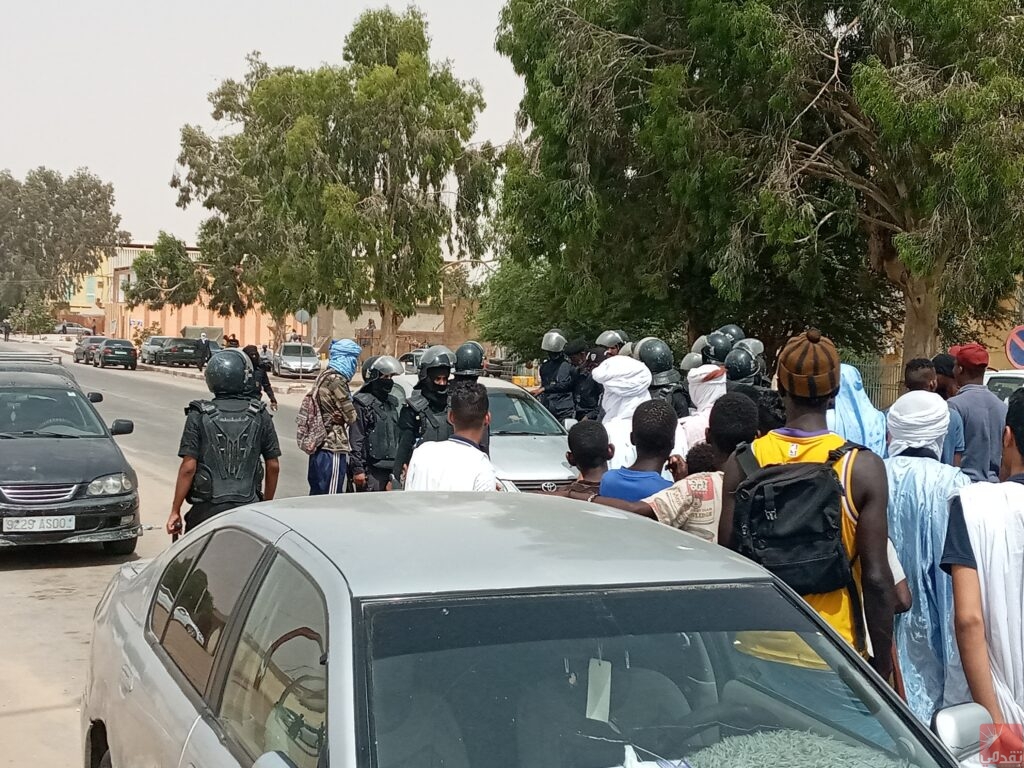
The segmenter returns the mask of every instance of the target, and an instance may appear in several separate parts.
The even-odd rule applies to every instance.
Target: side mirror
[[[104,398],[103,393],[93,392],[89,392],[87,395],[87,399],[92,403],[99,403],[103,402]]]
[[[959,762],[978,754],[981,750],[981,726],[992,724],[991,716],[985,708],[979,704],[972,702],[944,708],[935,713],[931,729]]]
[[[259,757],[253,765],[253,768],[296,768],[295,764],[287,756],[280,752],[266,752]]]
[[[112,436],[127,435],[134,433],[134,422],[130,420],[120,419],[115,419],[110,428]]]

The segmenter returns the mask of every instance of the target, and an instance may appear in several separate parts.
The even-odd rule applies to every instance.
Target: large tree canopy
[[[504,196],[511,256],[542,255],[558,268],[574,271],[581,286],[632,287],[636,312],[644,311],[639,296],[668,297],[681,318],[700,323],[708,294],[744,313],[741,323],[760,309],[778,314],[776,325],[799,325],[826,306],[838,322],[838,341],[860,347],[842,328],[863,328],[862,312],[876,322],[890,320],[894,290],[902,294],[905,348],[910,355],[934,352],[940,311],[981,318],[992,317],[1024,268],[1021,242],[1024,75],[1024,19],[1019,0],[827,3],[714,0],[508,0],[497,41],[527,83],[521,111],[532,132],[520,168],[511,168]],[[889,329],[883,323],[873,330],[880,341]]]
[[[104,255],[111,255],[115,246],[128,239],[127,233],[119,232],[120,216],[114,212],[114,188],[83,168],[66,177],[56,171],[41,167],[27,173],[23,181],[4,171],[0,172],[0,304],[9,306],[23,301],[28,296],[58,304],[65,302],[74,291],[80,278],[97,269]]]
[[[440,295],[445,249],[456,257],[479,257],[488,249],[482,226],[495,186],[495,152],[491,146],[473,147],[468,144],[484,101],[477,83],[457,80],[448,64],[431,61],[425,20],[415,9],[401,14],[383,10],[364,13],[344,42],[344,64],[308,70],[270,67],[254,54],[244,81],[227,81],[211,95],[215,119],[240,128],[216,140],[194,125],[183,128],[180,162],[186,170],[171,183],[179,189],[181,206],[199,200],[216,214],[202,225],[199,242],[210,277],[211,302],[223,311],[242,312],[256,299],[277,312],[321,305],[342,308],[355,318],[367,302],[375,302],[381,314],[382,344],[392,348],[399,325],[420,303]],[[155,276],[165,290],[175,285],[175,274],[167,272]]]

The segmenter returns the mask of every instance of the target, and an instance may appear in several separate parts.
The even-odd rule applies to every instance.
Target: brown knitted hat
[[[840,361],[838,353],[832,341],[824,336],[816,329],[809,329],[804,333],[791,338],[784,347],[778,358],[778,380],[781,387],[788,393],[797,397],[810,398],[828,397],[838,391],[840,383]]]

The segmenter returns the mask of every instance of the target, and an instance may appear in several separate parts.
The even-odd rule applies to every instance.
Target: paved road
[[[124,559],[106,557],[99,546],[0,549],[0,709],[0,765],[41,768],[59,768],[82,765],[79,707],[89,649],[93,608],[114,571]],[[113,369],[103,370],[68,363],[83,389],[101,392],[105,401],[96,407],[107,423],[118,417],[135,421],[135,434],[117,439],[139,476],[143,524],[151,527],[141,539],[136,557],[150,558],[170,544],[162,529],[169,509],[178,462],[177,449],[186,403],[207,393],[201,381],[171,377],[161,373]],[[294,423],[301,395],[284,395],[275,419],[282,432],[282,472],[279,497],[306,494],[305,457],[294,444]],[[25,343],[0,343],[0,351],[45,352],[45,348]]]

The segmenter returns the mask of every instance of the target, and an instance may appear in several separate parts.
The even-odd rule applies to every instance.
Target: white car
[[[86,768],[328,768],[576,768],[782,765],[809,768],[954,768],[954,758],[870,668],[807,604],[765,570],[725,549],[627,512],[536,494],[406,493],[284,499],[223,513],[189,533],[153,561],[123,565],[99,602],[82,711]],[[985,708],[968,703],[938,713],[935,726],[959,757],[978,753]],[[206,634],[203,644],[173,618],[182,607]],[[787,650],[797,654],[787,665],[758,656]],[[157,596],[163,588],[173,595],[173,612]]]
[[[1012,393],[1018,389],[1024,386],[1024,370],[1010,369],[1009,370],[991,371],[986,371],[984,378],[985,385],[1003,401],[1007,401]]]

